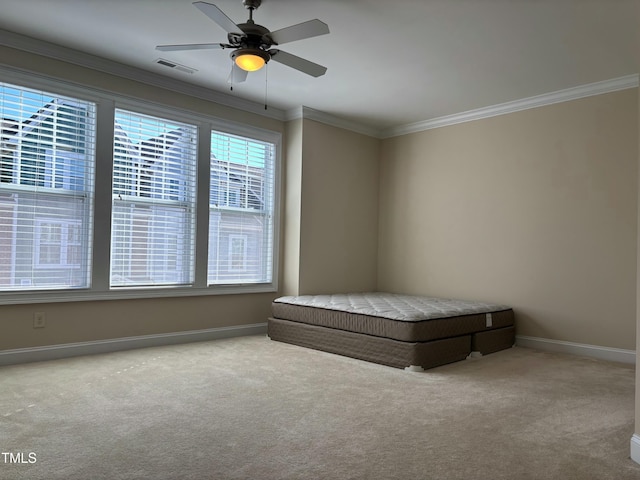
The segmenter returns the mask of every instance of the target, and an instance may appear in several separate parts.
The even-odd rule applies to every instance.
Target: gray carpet
[[[154,348],[0,368],[0,450],[15,456],[0,455],[0,478],[13,480],[164,479],[542,479],[640,479],[640,466],[629,460],[629,442],[634,430],[634,366],[518,348],[417,373],[413,373],[285,344],[257,336],[202,343]],[[24,464],[8,463],[22,452]]]

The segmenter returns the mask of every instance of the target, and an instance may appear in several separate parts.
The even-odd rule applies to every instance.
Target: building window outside
[[[246,270],[247,246],[247,235],[232,235],[229,236],[229,248],[230,270],[238,272],[242,272]]]
[[[80,268],[81,263],[82,243],[81,222],[64,222],[54,219],[36,220],[36,238],[35,245],[36,251],[34,255],[36,262],[36,266],[40,268]]]

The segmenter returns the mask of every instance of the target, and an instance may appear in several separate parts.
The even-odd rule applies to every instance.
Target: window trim
[[[210,115],[135,98],[89,86],[81,85],[37,74],[30,74],[5,66],[0,66],[0,81],[96,103],[96,125],[95,178],[112,178],[112,163],[98,160],[105,158],[112,159],[115,109],[124,109],[196,125],[198,129],[197,168],[198,188],[196,194],[196,250],[195,257],[196,265],[195,282],[191,285],[186,285],[131,288],[109,288],[110,261],[111,197],[111,182],[95,182],[93,226],[93,243],[90,247],[92,254],[91,287],[87,288],[0,292],[0,305],[32,303],[65,302],[100,300],[263,293],[278,292],[280,241],[280,228],[282,157],[282,132],[253,126]],[[272,275],[272,282],[255,284],[207,285],[207,255],[208,245],[210,134],[211,130],[242,136],[275,144],[274,173]]]

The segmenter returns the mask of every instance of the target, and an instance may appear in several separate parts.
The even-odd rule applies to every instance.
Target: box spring
[[[420,366],[426,369],[465,359],[471,352],[471,335],[466,335],[426,342],[409,342],[363,334],[276,318],[268,318],[268,335],[273,340],[310,348],[398,368],[403,368],[411,366]]]
[[[492,353],[512,347],[515,342],[515,328],[511,326],[508,327],[475,333],[472,336],[471,350],[475,352],[479,352],[484,355]]]

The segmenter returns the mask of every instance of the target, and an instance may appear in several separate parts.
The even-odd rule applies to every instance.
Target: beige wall
[[[275,294],[252,294],[170,298],[73,302],[31,305],[0,305],[0,350],[52,345],[167,333],[260,323],[265,322],[270,313],[270,304]],[[33,312],[46,312],[46,327],[42,329],[33,329]]]
[[[376,285],[379,140],[309,120],[298,120],[285,124],[276,120],[247,113],[206,101],[73,65],[0,46],[2,62],[22,70],[35,72],[74,83],[281,132],[284,136],[281,246],[280,251],[280,271],[281,291],[270,294],[236,295],[42,304],[0,306],[0,350],[204,329],[264,322],[269,315],[271,300],[282,293],[310,293],[334,291],[373,290]],[[35,311],[47,312],[47,328],[35,330],[31,327]]]
[[[631,89],[389,139],[383,141],[381,167],[378,288],[384,290],[484,300],[512,305],[517,313],[517,334],[625,349],[635,349],[635,330],[638,181],[638,111],[637,89]]]
[[[284,194],[283,217],[283,243],[282,290],[285,295],[299,295],[300,254],[302,178],[303,119],[299,119],[286,123],[286,161],[284,166],[283,189]]]
[[[272,294],[28,305],[0,306],[0,349],[15,348],[263,322],[270,312],[270,300],[280,293],[292,294],[384,290],[481,299],[512,304],[518,312],[518,334],[630,349],[635,348],[635,330],[638,181],[638,89],[634,89],[389,139],[383,141],[307,119],[284,123],[69,64],[0,47],[3,62],[83,84],[283,132],[285,136],[281,278],[282,292]],[[33,311],[46,311],[49,326],[42,331],[31,328]]]
[[[287,202],[285,210],[292,213],[299,208],[299,222],[288,222],[286,228],[287,250],[290,244],[299,251],[297,271],[285,266],[287,277],[284,282],[286,294],[303,294],[373,290],[376,286],[379,149],[379,140],[304,118],[287,128],[302,136],[302,155],[298,157],[286,156],[292,164],[287,165]],[[286,252],[284,256],[289,257],[292,252]]]
[[[117,338],[132,336],[185,331],[265,322],[270,313],[270,302],[279,294],[230,295],[132,300],[115,300],[95,302],[72,302],[31,305],[0,305],[0,350]],[[276,120],[243,112],[197,98],[187,96],[73,65],[0,46],[0,57],[2,63],[24,70],[41,73],[67,81],[133,97],[272,130],[284,132],[284,123]],[[33,314],[36,310],[46,312],[47,328],[37,330],[32,328]]]

